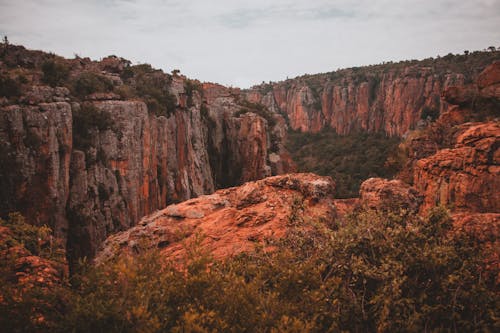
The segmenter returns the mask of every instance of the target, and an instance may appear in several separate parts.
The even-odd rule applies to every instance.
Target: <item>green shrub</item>
[[[443,209],[437,209],[426,219],[396,211],[388,212],[360,211],[333,229],[304,217],[293,218],[286,237],[269,243],[275,250],[270,252],[259,247],[254,253],[242,254],[222,262],[213,260],[199,249],[202,238],[187,247],[188,253],[183,269],[179,270],[175,264],[160,260],[161,256],[157,251],[147,251],[134,257],[123,257],[103,266],[85,268],[73,278],[74,293],[61,325],[61,331],[86,332],[183,332],[192,330],[202,332],[222,331],[241,332],[300,332],[351,331],[355,332],[460,331],[494,331],[496,305],[499,300],[494,288],[494,278],[481,273],[485,264],[476,243],[466,235],[450,237],[451,225],[449,217]],[[296,211],[301,214],[299,198]]]
[[[91,72],[84,72],[77,77],[72,86],[72,90],[74,95],[82,98],[91,94],[100,92],[102,93],[109,92],[113,91],[113,83],[108,79],[101,75]]]
[[[287,233],[282,239],[262,243],[255,251],[219,261],[214,260],[200,249],[204,237],[199,236],[192,244],[186,244],[186,259],[181,262],[169,262],[156,250],[140,250],[136,256],[122,256],[101,266],[93,267],[83,263],[73,276],[62,307],[46,307],[46,316],[57,319],[51,332],[220,332],[314,332],[341,331],[358,332],[495,331],[498,319],[498,294],[495,288],[495,272],[487,273],[479,241],[467,234],[454,231],[448,214],[443,208],[436,208],[426,219],[400,211],[358,211],[344,221],[332,221],[328,224],[316,222],[303,215],[302,198],[296,198]],[[13,331],[22,331],[15,325],[24,325],[21,321],[10,321],[7,326]],[[29,230],[28,239],[34,238]]]
[[[186,79],[184,83],[185,92],[187,96],[187,106],[191,108],[194,104],[193,103],[193,95],[194,91],[198,91],[201,95],[203,92],[202,87],[199,81],[195,80]]]
[[[0,74],[0,96],[6,97],[9,99],[13,98],[18,97],[21,95],[21,86],[18,81],[15,80],[7,76]]]
[[[17,155],[17,154],[14,148],[3,144],[0,147],[0,179],[2,180],[2,184],[0,187],[0,218],[7,217],[3,215],[11,211],[15,210],[18,204],[18,198],[16,194],[20,184],[22,184],[24,177],[21,172],[22,168],[22,164]]]
[[[133,91],[135,96],[143,100],[147,104],[149,112],[157,116],[167,116],[167,117],[175,112],[177,103],[175,96],[170,93],[169,89],[170,77],[159,70],[155,70],[148,64],[140,64],[142,65],[131,66],[130,69],[133,74],[133,80],[130,81],[130,86],[133,87]]]
[[[33,267],[47,274],[52,274],[50,267],[45,268],[43,260],[40,267],[36,265],[30,266],[30,262],[38,262],[30,256],[37,256],[50,260],[57,267],[65,262],[64,251],[60,243],[53,239],[51,231],[47,226],[38,227],[28,224],[19,213],[11,213],[6,220],[0,219],[0,227],[7,227],[0,237],[0,327],[2,332],[45,332],[50,331],[54,328],[53,324],[61,320],[61,313],[63,296],[71,293],[62,285],[52,285],[42,278],[30,281],[34,276],[28,276],[33,273],[26,267],[24,261],[18,261],[20,256],[27,259],[28,267]]]
[[[125,81],[129,79],[134,77],[134,72],[130,67],[126,67],[122,72],[120,76],[122,79],[123,80]]]
[[[24,246],[32,255],[42,255],[42,250],[41,246],[42,240],[47,241],[50,236],[51,230],[47,226],[39,227],[31,225],[26,223],[23,216],[18,213],[11,213],[6,220],[0,219],[0,226],[4,226],[9,228],[9,235],[1,240],[0,245],[0,250],[15,246]]]
[[[42,73],[43,71],[42,81],[47,84],[53,87],[60,86],[64,85],[68,77],[69,73],[69,68],[65,64],[51,60],[46,60],[42,65]]]

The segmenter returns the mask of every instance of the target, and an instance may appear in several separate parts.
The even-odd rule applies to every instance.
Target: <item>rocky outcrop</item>
[[[167,258],[179,259],[184,255],[187,244],[197,241],[203,249],[216,258],[223,258],[254,249],[258,245],[265,244],[266,240],[277,239],[285,235],[291,225],[300,225],[305,217],[312,220],[320,218],[327,222],[337,215],[331,201],[336,184],[328,177],[322,177],[312,174],[289,174],[289,175],[270,177],[259,181],[246,183],[239,187],[220,190],[210,195],[206,195],[170,206],[141,220],[137,226],[112,236],[104,243],[103,249],[96,258],[96,263],[103,263],[115,256],[153,248],[159,249]]]
[[[421,209],[425,211],[437,204],[452,205],[454,210],[481,213],[491,212],[496,213],[500,212],[500,198],[497,189],[500,184],[500,123],[494,118],[498,113],[498,103],[500,99],[500,95],[493,94],[500,81],[500,61],[489,66],[478,76],[477,83],[461,87],[451,87],[443,92],[443,96],[448,102],[457,104],[449,111],[444,113],[430,129],[432,136],[438,139],[440,145],[447,147],[438,151],[434,154],[419,160],[414,164],[414,185],[424,196],[424,203]],[[472,119],[484,121],[461,123]]]
[[[500,126],[498,122],[490,122],[486,123],[470,123],[464,124],[453,148],[440,150],[434,155],[420,160],[416,163],[414,180],[415,186],[424,196],[423,210],[427,210],[436,205],[453,205],[455,210],[465,210],[473,212],[500,212],[500,196],[497,189],[500,185]]]
[[[383,210],[404,209],[412,213],[417,212],[422,201],[422,199],[416,190],[400,180],[388,180],[380,178],[370,178],[361,184],[359,204],[363,207],[370,209]]]

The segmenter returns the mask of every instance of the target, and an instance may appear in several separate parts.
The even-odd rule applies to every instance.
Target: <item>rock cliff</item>
[[[441,91],[451,86],[461,86],[470,81],[487,65],[493,61],[500,59],[500,52],[493,52],[485,54],[477,53],[467,55],[448,56],[436,59],[427,59],[420,61],[411,61],[356,68],[352,68],[324,74],[308,75],[280,82],[258,85],[246,91],[247,99],[265,104],[268,108],[288,116],[291,129],[306,132],[317,132],[326,127],[330,127],[340,134],[344,135],[356,131],[384,132],[391,136],[402,136],[410,130],[417,128],[420,122],[429,116],[433,117],[448,110],[449,104],[445,101],[440,100]]]
[[[451,87],[443,92],[443,96],[448,102],[456,104],[446,113],[442,115],[434,125],[429,128],[427,136],[433,138],[437,141],[435,147],[442,145],[443,149],[438,150],[433,154],[425,154],[425,158],[416,161],[414,168],[414,185],[425,197],[422,209],[427,210],[437,204],[448,205],[453,205],[454,209],[478,213],[490,212],[495,213],[500,213],[500,198],[497,189],[500,184],[500,125],[498,120],[500,95],[500,62],[496,62],[488,67],[478,76],[477,83],[461,87]]]
[[[84,256],[93,256],[101,242],[112,233],[132,227],[144,216],[164,207],[170,203],[183,201],[218,189],[292,170],[293,165],[281,142],[286,134],[286,123],[278,114],[267,120],[251,110],[241,113],[240,91],[213,84],[201,84],[176,73],[169,75],[145,65],[131,66],[125,59],[110,57],[97,61],[79,58],[70,60],[9,45],[0,64],[2,77],[15,83],[18,89],[0,102],[0,127],[2,195],[1,214],[5,215],[11,211],[20,211],[31,224],[51,226],[57,237],[66,241],[69,257],[75,259]]]

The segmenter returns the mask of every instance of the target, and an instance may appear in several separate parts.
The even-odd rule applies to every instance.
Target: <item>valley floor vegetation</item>
[[[398,150],[399,138],[389,137],[382,133],[373,133],[363,132],[346,135],[339,135],[332,129],[325,129],[318,133],[314,133],[294,131],[289,131],[286,145],[300,172],[312,172],[324,176],[331,176],[336,182],[336,198],[343,198],[357,197],[361,183],[368,178],[373,177],[391,178],[398,170],[387,166],[386,162],[389,156]]]
[[[19,290],[8,273],[8,263],[2,259],[0,311],[0,330],[8,332],[316,332],[498,332],[500,300],[495,278],[498,272],[485,270],[485,259],[490,256],[477,238],[453,229],[450,217],[444,209],[437,208],[425,219],[404,211],[390,212],[360,211],[342,221],[317,222],[301,217],[299,205],[290,219],[288,235],[282,239],[261,244],[254,253],[243,254],[221,261],[214,261],[195,244],[187,244],[186,260],[182,265],[170,263],[156,251],[146,251],[133,257],[124,257],[98,267],[82,264],[81,269],[63,284],[49,290],[35,287],[28,290]],[[23,244],[28,250],[41,256],[48,255],[32,242],[33,238],[46,235],[46,228],[41,234],[18,218],[15,222],[17,232],[0,244],[2,251],[15,244]],[[12,221],[1,221],[2,226],[12,226]],[[35,314],[41,315],[44,321],[34,320]]]

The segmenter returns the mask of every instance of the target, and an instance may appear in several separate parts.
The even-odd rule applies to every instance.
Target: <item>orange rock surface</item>
[[[142,248],[159,248],[167,258],[180,258],[185,252],[185,245],[195,241],[196,237],[201,237],[201,247],[216,258],[222,258],[254,249],[258,244],[264,244],[266,239],[274,239],[282,237],[290,224],[300,224],[303,218],[329,220],[336,216],[336,211],[332,203],[335,184],[329,177],[323,177],[312,174],[289,174],[287,175],[270,177],[256,182],[249,182],[241,186],[217,191],[213,194],[201,196],[176,205],[172,205],[145,218],[135,227],[112,236],[106,240],[102,250],[96,258],[96,262],[103,262],[118,254],[131,253]]]

